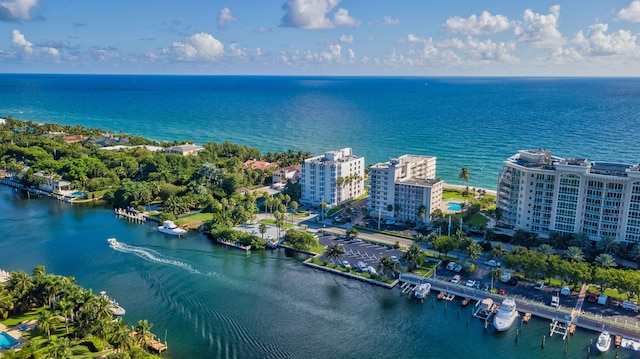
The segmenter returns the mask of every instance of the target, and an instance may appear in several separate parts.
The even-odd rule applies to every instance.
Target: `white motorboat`
[[[117,238],[108,238],[108,243],[111,248],[117,248],[121,246],[121,244],[115,239]]]
[[[611,345],[611,336],[609,332],[607,331],[603,331],[599,336],[597,341],[596,343],[596,347],[598,351],[603,353],[609,350],[609,349]]]
[[[511,327],[515,320],[519,315],[516,309],[516,304],[514,300],[510,298],[506,298],[502,303],[497,313],[494,318],[494,325],[497,331],[506,331]]]
[[[187,231],[183,229],[178,227],[173,221],[169,220],[164,220],[166,221],[163,221],[161,226],[158,227],[158,231],[168,234],[179,236],[183,235],[187,233]]]
[[[118,304],[115,300],[110,298],[106,296],[106,291],[101,291],[100,294],[101,296],[106,298],[110,300],[110,303],[109,308],[116,317],[119,317],[125,315],[126,311],[125,309]]]
[[[431,288],[431,284],[429,283],[423,283],[418,286],[414,291],[414,296],[418,299],[424,299],[430,292]]]

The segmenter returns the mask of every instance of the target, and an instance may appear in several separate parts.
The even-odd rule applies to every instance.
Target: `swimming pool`
[[[86,194],[85,192],[74,192],[69,195],[75,198],[84,198]]]
[[[453,211],[458,211],[462,210],[462,204],[454,202],[448,202],[448,210]]]
[[[0,332],[0,347],[1,349],[12,348],[19,344],[19,341],[7,333],[5,332]]]

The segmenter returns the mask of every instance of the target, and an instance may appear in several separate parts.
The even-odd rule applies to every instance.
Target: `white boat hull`
[[[611,345],[611,337],[610,333],[606,332],[602,332],[598,338],[597,342],[596,343],[596,348],[599,352],[603,353],[609,350],[609,349]]]
[[[158,231],[168,234],[178,236],[184,235],[188,232],[186,230],[179,228],[172,229],[168,229],[163,227],[158,227]]]

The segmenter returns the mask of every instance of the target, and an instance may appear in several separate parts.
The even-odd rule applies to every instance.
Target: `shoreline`
[[[444,184],[444,188],[447,189],[465,190],[466,187],[469,187],[469,189],[475,189],[476,191],[479,189],[486,191],[486,193],[490,195],[497,196],[497,191],[484,188],[471,186],[461,185],[450,184],[446,182]]]

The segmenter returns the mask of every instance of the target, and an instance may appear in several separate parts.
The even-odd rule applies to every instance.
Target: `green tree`
[[[0,288],[0,318],[5,319],[8,317],[9,312],[14,309],[14,299],[10,291],[1,287]]]
[[[346,253],[344,247],[335,242],[333,243],[332,243],[328,246],[327,247],[325,251],[325,257],[332,261],[335,265],[334,259],[340,260]]]
[[[40,314],[38,318],[38,329],[42,331],[47,333],[47,336],[50,341],[51,338],[51,331],[56,330],[58,322],[57,316],[53,315],[49,310],[43,310]]]
[[[264,223],[260,223],[259,227],[259,231],[261,234],[263,240],[264,238],[264,234],[266,233],[267,229],[267,225]]]
[[[354,239],[358,237],[359,233],[359,231],[355,228],[353,227],[346,230],[346,235],[348,239]]]
[[[389,277],[394,276],[394,274],[400,272],[400,268],[398,263],[397,262],[392,260],[389,256],[382,256],[379,260],[377,268],[379,271],[380,269],[384,276]]]
[[[63,337],[59,337],[49,341],[45,350],[48,355],[47,358],[68,359],[73,358],[72,344],[69,338]]]
[[[293,248],[301,250],[308,250],[314,246],[319,245],[318,240],[316,237],[309,233],[293,229],[289,229],[285,234],[284,238],[286,243],[289,243]]]
[[[583,252],[581,248],[576,246],[569,246],[565,251],[565,256],[571,263],[584,261],[584,257]]]
[[[604,236],[596,243],[596,248],[603,253],[611,255],[612,254],[616,253],[618,249],[618,245],[615,238],[613,237],[608,236]]]
[[[458,176],[458,178],[464,182],[465,184],[465,195],[468,195],[469,193],[468,183],[470,179],[471,178],[470,173],[467,167],[462,167]]]
[[[609,254],[605,253],[602,253],[595,258],[595,263],[599,266],[603,268],[611,268],[616,266],[615,260],[613,256]]]
[[[146,320],[139,320],[136,325],[134,339],[136,343],[144,348],[148,347],[148,343],[153,339],[153,335],[151,332],[151,328],[154,326]]]
[[[410,264],[410,271],[417,267],[424,263],[425,254],[419,245],[412,243],[404,255],[405,260]]]
[[[501,243],[495,243],[497,244],[493,245],[490,253],[490,257],[495,260],[497,260],[506,254],[506,250],[503,244]]]
[[[543,244],[538,247],[539,252],[543,254],[548,257],[554,254],[554,250],[552,246],[548,244]]]
[[[108,340],[109,344],[111,344],[116,351],[117,352],[124,350],[130,350],[135,344],[134,338],[130,335],[131,331],[127,323],[123,322],[120,318],[114,324],[111,334]]]
[[[504,275],[504,271],[500,268],[495,267],[490,270],[489,275],[492,281],[491,280],[492,288],[490,289],[493,289],[493,283],[498,280],[500,280],[503,275]]]
[[[447,236],[440,236],[432,242],[433,248],[442,255],[443,253],[446,257],[449,252],[453,251],[456,247],[456,242],[453,237]]]
[[[465,250],[467,258],[473,261],[477,260],[483,252],[482,247],[481,245],[474,240],[467,246]]]

